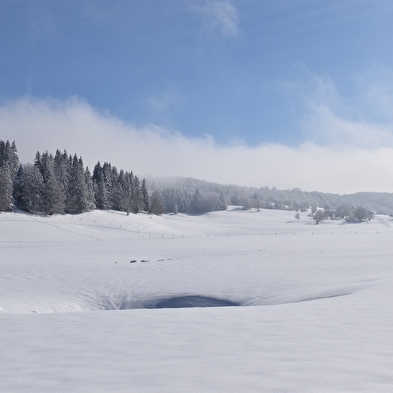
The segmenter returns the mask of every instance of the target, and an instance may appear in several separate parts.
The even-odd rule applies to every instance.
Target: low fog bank
[[[362,191],[393,192],[393,174],[385,169],[393,167],[393,146],[383,143],[367,147],[363,145],[342,144],[337,140],[323,145],[311,137],[294,146],[272,143],[250,146],[243,142],[229,140],[223,145],[218,145],[210,135],[201,133],[202,137],[192,138],[174,129],[165,129],[156,125],[147,125],[140,129],[107,113],[98,112],[83,100],[76,98],[61,100],[23,98],[0,106],[0,139],[17,141],[20,162],[33,162],[36,151],[48,151],[54,153],[58,148],[82,156],[86,165],[91,169],[98,160],[110,162],[120,168],[138,173],[142,178],[151,175],[162,177],[192,177],[218,183],[257,187],[266,186],[281,189],[299,188],[309,191],[314,190],[346,194]],[[336,122],[331,125],[338,128]]]

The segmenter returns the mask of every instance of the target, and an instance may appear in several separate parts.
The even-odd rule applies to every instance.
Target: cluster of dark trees
[[[20,165],[15,142],[11,143],[0,141],[0,211],[10,211],[16,207],[29,213],[56,214],[70,213],[75,214],[86,212],[96,208],[105,210],[110,209],[136,213],[143,211],[161,215],[163,208],[160,196],[154,193],[149,199],[145,178],[141,182],[138,177],[131,172],[120,170],[108,163],[101,165],[99,161],[95,166],[92,175],[87,167],[85,168],[81,157],[69,155],[65,150],[62,154],[58,149],[54,156],[47,152],[43,153],[37,152],[34,164]]]
[[[63,154],[58,150],[55,156],[46,152],[42,154],[37,151],[34,164],[20,165],[14,184],[14,201],[16,206],[22,210],[32,213],[57,214],[67,213],[76,214],[89,211],[95,208],[93,186],[89,170],[84,168],[82,157],[78,159],[76,155],[70,157],[65,150]]]
[[[149,198],[145,179],[140,182],[139,178],[131,172],[126,172],[122,170],[118,172],[117,168],[109,163],[105,163],[101,166],[99,161],[94,168],[92,177],[96,206],[99,209],[106,210],[110,209],[114,210],[137,213],[141,211],[149,211]]]

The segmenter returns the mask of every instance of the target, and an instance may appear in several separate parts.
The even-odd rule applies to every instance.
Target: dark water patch
[[[246,298],[236,301],[226,299],[200,295],[187,295],[164,297],[157,296],[149,297],[134,297],[128,294],[123,295],[119,294],[114,296],[101,296],[96,303],[99,309],[106,310],[154,309],[206,307],[222,307],[255,306],[271,306],[285,304],[293,304],[305,302],[318,301],[348,296],[353,294],[359,290],[359,288],[352,287],[350,288],[343,288],[320,292],[297,294],[283,293],[279,296],[255,296],[251,298]]]
[[[196,295],[189,295],[161,298],[139,299],[132,299],[126,295],[125,296],[101,297],[99,302],[99,308],[105,310],[119,310],[142,309],[154,309],[177,308],[208,307],[224,307],[241,306],[242,304],[225,299]]]
[[[180,308],[203,307],[223,307],[240,306],[240,304],[235,302],[224,299],[203,296],[195,295],[190,295],[188,296],[184,296],[174,297],[162,299],[153,306],[148,307],[151,308],[158,308],[156,309],[165,308]]]

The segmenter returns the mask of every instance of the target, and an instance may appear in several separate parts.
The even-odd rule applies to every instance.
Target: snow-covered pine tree
[[[13,188],[11,176],[10,171],[5,167],[0,167],[0,211],[8,211],[12,210],[13,204]]]
[[[7,140],[5,144],[4,143],[3,158],[3,165],[0,164],[0,166],[6,167],[9,170],[12,182],[15,180],[19,167],[19,160],[15,143],[15,140],[11,145],[8,140]]]
[[[41,154],[38,150],[35,155],[34,166],[39,169],[42,174],[41,169]]]
[[[127,214],[131,212],[132,210],[132,206],[133,186],[133,174],[129,172],[125,172],[124,175],[124,190],[123,203],[124,209],[127,213]]]
[[[143,179],[142,182],[141,190],[143,199],[143,205],[142,210],[146,211],[147,213],[149,210],[149,197],[145,179]]]
[[[9,170],[12,182],[13,182],[16,177],[19,167],[19,160],[15,143],[15,140],[11,145],[8,140],[5,142],[0,140],[0,168],[6,168]]]
[[[10,154],[9,167],[11,174],[12,180],[14,181],[18,172],[19,168],[19,158],[17,152],[16,144],[14,140],[11,145]]]
[[[104,210],[108,209],[110,205],[109,198],[110,196],[106,184],[104,177],[103,168],[99,161],[95,166],[93,172],[93,182],[94,190],[95,204],[98,209]]]
[[[112,171],[112,167],[110,163],[106,162],[105,161],[102,167],[103,180],[105,188],[107,195],[107,199],[106,203],[103,208],[107,210],[108,209],[112,209],[112,196],[113,186]]]
[[[136,214],[143,209],[144,204],[143,201],[143,197],[141,188],[141,184],[139,180],[138,176],[134,175],[134,195],[132,207],[132,211]]]
[[[13,181],[16,175],[16,171],[14,174],[12,163],[12,153],[11,146],[8,140],[5,142],[0,140],[0,211],[8,211],[12,209],[13,203]]]
[[[67,200],[68,194],[67,196],[68,185],[71,175],[71,168],[69,158],[66,150],[62,153],[57,149],[54,159],[54,174],[57,179],[61,184],[64,194],[66,198],[66,203],[67,205]]]
[[[46,152],[41,155],[39,166],[43,178],[44,186],[43,193],[42,195],[44,212],[49,215],[56,214],[60,214],[64,213],[66,196],[63,187],[61,183],[55,175],[54,170],[54,159],[52,155]]]
[[[30,213],[40,213],[44,212],[44,207],[42,201],[42,197],[44,186],[43,178],[39,169],[35,165],[28,164],[20,166],[15,183],[15,187],[14,194],[19,208]]]
[[[67,212],[71,214],[76,214],[84,212],[90,210],[91,204],[88,197],[88,191],[85,179],[85,172],[82,158],[77,158],[76,153],[73,158],[73,162],[71,172],[71,176],[68,187],[68,195]]]
[[[116,166],[111,166],[110,169],[109,178],[109,182],[107,182],[109,191],[110,191],[110,208],[116,210],[121,210],[119,203],[120,203],[121,196],[122,192],[121,187],[119,187],[118,179],[119,175]]]
[[[13,192],[14,182],[16,178],[19,167],[19,160],[15,143],[15,140],[11,145],[8,140],[5,142],[0,140],[0,168],[1,172],[0,189],[0,211],[7,211],[12,209],[14,204]]]
[[[130,211],[134,213],[137,213],[138,211],[137,209],[137,205],[135,201],[136,199],[135,182],[133,173],[132,170],[129,174],[128,178],[130,190]]]
[[[24,204],[23,200],[24,184],[24,179],[23,166],[21,165],[20,164],[19,168],[14,184],[13,195],[16,206],[20,207],[23,211],[24,210],[22,206]]]
[[[120,170],[120,171],[115,180],[113,186],[112,196],[113,202],[113,209],[121,211],[123,211],[130,212],[127,208],[126,191],[126,183],[125,174],[123,170]]]
[[[86,194],[86,202],[87,210],[89,211],[95,209],[94,196],[94,190],[92,178],[91,174],[88,167],[86,167],[85,172],[85,181],[87,193]]]

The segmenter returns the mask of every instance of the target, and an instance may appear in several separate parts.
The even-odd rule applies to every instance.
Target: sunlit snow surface
[[[9,213],[0,215],[0,392],[287,392],[393,392],[393,222],[389,216],[378,216],[370,223],[346,224],[341,221],[327,221],[315,226],[305,213],[297,223],[293,212],[262,210],[244,211],[234,209],[199,216],[179,215],[152,216],[144,214],[126,216],[122,213],[97,211],[78,216],[41,217]]]

